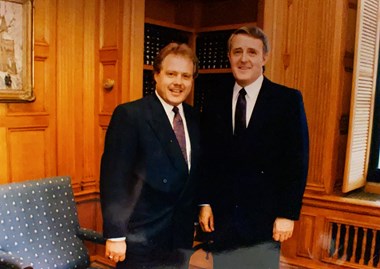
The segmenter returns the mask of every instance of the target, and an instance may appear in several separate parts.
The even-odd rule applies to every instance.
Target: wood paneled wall
[[[101,217],[99,207],[98,186],[100,157],[103,150],[104,136],[112,111],[118,103],[137,99],[142,96],[143,48],[143,32],[145,13],[144,0],[34,0],[34,88],[36,100],[30,103],[0,103],[0,184],[57,175],[71,175],[78,204],[78,210],[81,224],[86,227],[101,230]],[[356,0],[261,0],[265,15],[259,14],[260,24],[269,35],[272,46],[272,54],[265,74],[275,81],[301,90],[304,98],[310,133],[310,169],[301,220],[297,223],[295,236],[282,247],[283,268],[338,268],[327,258],[325,246],[316,242],[328,234],[333,221],[326,215],[331,214],[339,216],[337,223],[362,226],[371,222],[380,222],[376,205],[336,197],[342,180],[347,133],[340,119],[349,114],[356,13]],[[106,79],[114,82],[113,87],[106,90],[103,86]],[[90,246],[92,252],[101,255],[103,250]],[[199,6],[191,5],[191,14],[199,12]],[[186,19],[185,23],[197,25],[201,21]],[[360,218],[355,224],[351,223],[352,218]],[[368,228],[376,230],[380,228],[376,225]],[[353,268],[361,265],[347,265]],[[176,22],[180,18],[172,17]]]
[[[34,89],[36,100],[30,103],[0,103],[0,139],[2,147],[0,149],[0,183],[14,182],[35,178],[64,174],[71,175],[75,188],[84,190],[94,188],[99,177],[99,162],[102,151],[104,132],[114,107],[120,102],[136,99],[142,96],[142,86],[144,6],[144,1],[101,0],[97,1],[59,0],[34,0]],[[115,81],[114,87],[108,90],[103,87],[104,79],[111,79]]]
[[[265,8],[264,28],[270,35],[272,43],[272,53],[267,70],[267,75],[276,81],[298,89],[303,93],[310,134],[310,165],[307,190],[322,193],[333,193],[335,187],[339,188],[343,175],[344,156],[347,131],[341,130],[341,117],[349,114],[349,108],[352,74],[352,68],[356,15],[356,1],[344,0],[293,0],[283,1],[267,0]]]
[[[30,178],[42,177],[46,175],[55,175],[57,170],[56,141],[56,106],[55,102],[56,96],[56,77],[48,74],[55,73],[56,65],[56,48],[55,29],[54,25],[56,17],[55,7],[49,2],[36,1],[35,6],[35,30],[34,34],[35,42],[34,50],[35,60],[34,59],[35,72],[34,83],[38,97],[33,103],[19,104],[0,104],[0,179],[1,183],[20,181]]]
[[[379,243],[378,234],[380,219],[378,202],[344,198],[340,191],[343,174],[347,135],[347,118],[350,108],[350,97],[352,82],[353,55],[355,48],[355,29],[357,5],[357,0],[265,0],[264,30],[270,35],[272,43],[272,55],[266,70],[267,75],[276,81],[301,90],[303,94],[310,133],[310,156],[308,181],[300,221],[296,224],[294,236],[282,245],[281,268],[379,268],[380,264],[378,259]]]
[[[100,158],[103,150],[105,132],[112,112],[116,105],[124,101],[136,99],[142,96],[144,1],[102,0],[93,1],[77,0],[34,0],[34,83],[35,101],[30,103],[0,103],[0,184],[41,178],[58,175],[71,175],[73,188],[77,199],[80,222],[85,227],[101,230],[101,217],[99,207],[98,187]],[[114,81],[113,89],[104,89],[103,84],[106,78]]]

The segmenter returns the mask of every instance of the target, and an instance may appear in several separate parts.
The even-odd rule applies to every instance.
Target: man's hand
[[[126,256],[127,245],[125,240],[107,240],[106,243],[105,256],[109,259],[115,262],[120,262],[125,260]]]
[[[214,218],[212,210],[210,205],[204,205],[200,207],[199,218],[199,223],[201,227],[204,232],[210,232],[214,231]]]
[[[294,226],[294,221],[289,219],[281,218],[276,218],[276,219],[273,226],[273,238],[276,242],[277,241],[283,242],[291,237],[293,232]]]

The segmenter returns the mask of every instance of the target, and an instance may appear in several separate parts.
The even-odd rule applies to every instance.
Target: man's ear
[[[263,56],[263,66],[266,64],[269,58],[269,53],[264,53]]]

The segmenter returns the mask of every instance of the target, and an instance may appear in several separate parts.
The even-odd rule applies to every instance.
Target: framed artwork
[[[29,102],[35,99],[33,91],[33,0],[0,0],[0,102]]]

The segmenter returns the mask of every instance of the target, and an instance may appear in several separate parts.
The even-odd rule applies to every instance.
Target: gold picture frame
[[[34,71],[33,60],[33,0],[0,0],[0,102],[29,102],[35,99],[33,91],[33,75]]]

